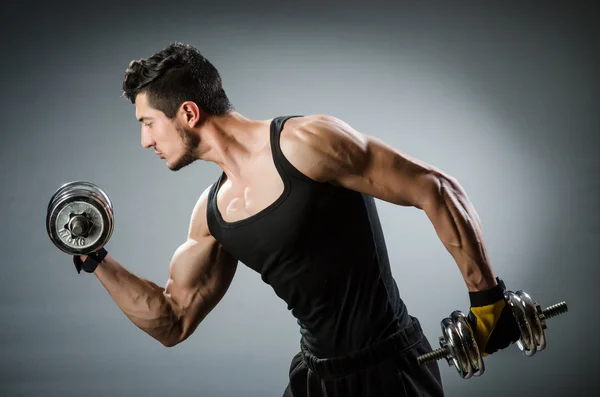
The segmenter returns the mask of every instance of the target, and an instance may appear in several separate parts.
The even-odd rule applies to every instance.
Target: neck
[[[270,121],[259,121],[249,119],[237,112],[231,112],[225,115],[211,117],[201,126],[201,143],[199,149],[199,159],[217,164],[225,173],[230,180],[241,179],[243,166],[250,161],[269,143],[268,134],[265,141],[264,128]]]

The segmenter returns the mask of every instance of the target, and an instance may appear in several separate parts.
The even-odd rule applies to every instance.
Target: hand
[[[107,254],[107,251],[103,247],[87,255],[73,255],[73,262],[75,266],[78,273],[81,273],[81,269],[89,273],[93,273],[99,264],[103,261]]]
[[[477,345],[482,356],[483,357],[505,348],[519,340],[521,336],[519,327],[515,318],[512,313],[511,306],[507,304],[504,294],[505,286],[501,279],[497,278],[498,284],[490,289],[469,293],[471,308],[467,316],[467,319],[472,327]]]

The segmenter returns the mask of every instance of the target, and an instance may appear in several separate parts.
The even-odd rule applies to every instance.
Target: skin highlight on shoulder
[[[333,116],[322,114],[318,114],[289,120],[281,134],[281,146],[282,150],[290,162],[311,179],[321,182],[331,181],[331,176],[341,171],[359,170],[367,166],[369,162],[368,138],[357,131],[345,122]]]

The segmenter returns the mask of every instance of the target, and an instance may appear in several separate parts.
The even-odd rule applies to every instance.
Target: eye
[[[149,127],[153,124],[151,123],[144,123],[144,126]]]

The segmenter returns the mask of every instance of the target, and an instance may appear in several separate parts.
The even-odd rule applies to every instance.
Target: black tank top
[[[297,170],[284,156],[280,147],[280,134],[284,124],[289,118],[298,116],[282,116],[274,119],[271,124],[270,141],[274,163],[284,185],[283,193],[274,203],[253,216],[236,222],[225,222],[217,207],[217,192],[225,177],[224,172],[211,187],[208,200],[207,217],[210,232],[226,250],[244,264],[259,273],[261,277],[287,305],[298,322],[304,345],[314,354],[323,358],[341,355],[360,349],[394,332],[408,323],[409,317],[391,273],[384,238],[373,198],[351,190],[325,183],[314,181]]]

